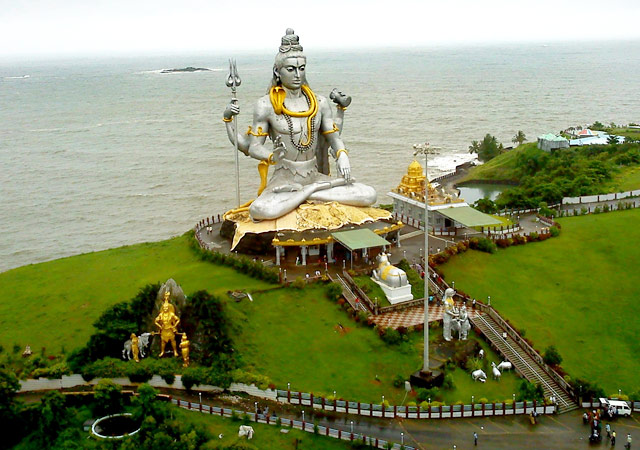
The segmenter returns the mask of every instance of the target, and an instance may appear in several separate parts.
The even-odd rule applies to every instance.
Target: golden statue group
[[[133,333],[125,344],[123,352],[123,358],[133,359],[139,363],[141,355],[144,358],[144,350],[149,344],[149,339],[151,335],[160,335],[161,340],[159,357],[164,357],[166,347],[169,343],[175,357],[182,356],[184,368],[188,366],[190,361],[189,355],[190,349],[190,342],[187,337],[186,333],[179,333],[177,328],[180,322],[180,318],[176,314],[174,305],[170,303],[171,292],[167,289],[164,294],[163,302],[158,315],[155,319],[154,323],[159,331],[152,333],[143,333],[140,337]],[[180,354],[177,350],[175,334],[181,335],[180,348]]]

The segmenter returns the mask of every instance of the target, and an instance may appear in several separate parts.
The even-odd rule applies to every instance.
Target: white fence
[[[635,190],[633,191],[629,191],[617,193],[611,193],[607,194],[595,195],[576,197],[564,197],[562,201],[562,205],[570,205],[579,204],[600,202],[605,201],[611,201],[640,196],[640,190]]]
[[[553,405],[542,405],[535,402],[495,403],[478,403],[463,405],[450,405],[432,406],[424,408],[420,406],[391,406],[317,397],[312,394],[285,390],[263,390],[253,385],[248,385],[240,383],[232,383],[228,390],[232,392],[243,392],[254,397],[294,405],[308,406],[325,411],[383,418],[428,419],[497,416],[524,414],[529,414],[534,411],[539,414],[553,414],[557,408]],[[66,389],[81,386],[88,386],[96,384],[101,380],[97,378],[87,382],[78,373],[58,379],[21,380],[19,393],[37,391]],[[180,375],[176,375],[174,383],[169,385],[159,375],[154,375],[147,383],[154,387],[184,390]],[[209,385],[198,385],[192,389],[199,392],[223,392],[222,388]],[[141,384],[132,382],[127,378],[112,378],[113,382],[120,385],[128,386]]]

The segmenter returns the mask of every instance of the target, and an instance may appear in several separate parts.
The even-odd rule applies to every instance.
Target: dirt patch
[[[375,380],[375,379],[373,380],[369,380],[369,383],[375,385],[381,385],[381,381],[379,380]]]
[[[338,324],[333,328],[342,335],[344,335],[350,332],[351,330],[351,328],[345,327],[341,324]]]

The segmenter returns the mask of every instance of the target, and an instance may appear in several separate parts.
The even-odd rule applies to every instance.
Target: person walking
[[[625,448],[628,449],[630,449],[631,448],[632,438],[630,434],[627,434],[627,443],[625,444]]]
[[[605,428],[607,433],[607,438],[610,439],[611,437],[611,428],[609,423],[607,423]]]
[[[477,446],[478,440],[478,436],[477,432],[475,432],[473,433],[474,441],[474,446]]]
[[[616,431],[614,430],[612,431],[611,440],[611,446],[615,446],[616,438]]]

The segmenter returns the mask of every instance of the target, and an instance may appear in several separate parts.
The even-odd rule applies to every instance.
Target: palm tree
[[[480,145],[478,141],[476,140],[474,140],[468,148],[469,149],[469,153],[474,153],[478,154],[480,149]]]
[[[522,145],[523,142],[526,141],[526,137],[524,132],[521,130],[519,130],[517,134],[513,137],[512,141],[513,143],[517,143],[517,145]]]
[[[607,138],[607,144],[617,144],[619,143],[618,138],[616,135],[609,135]]]

